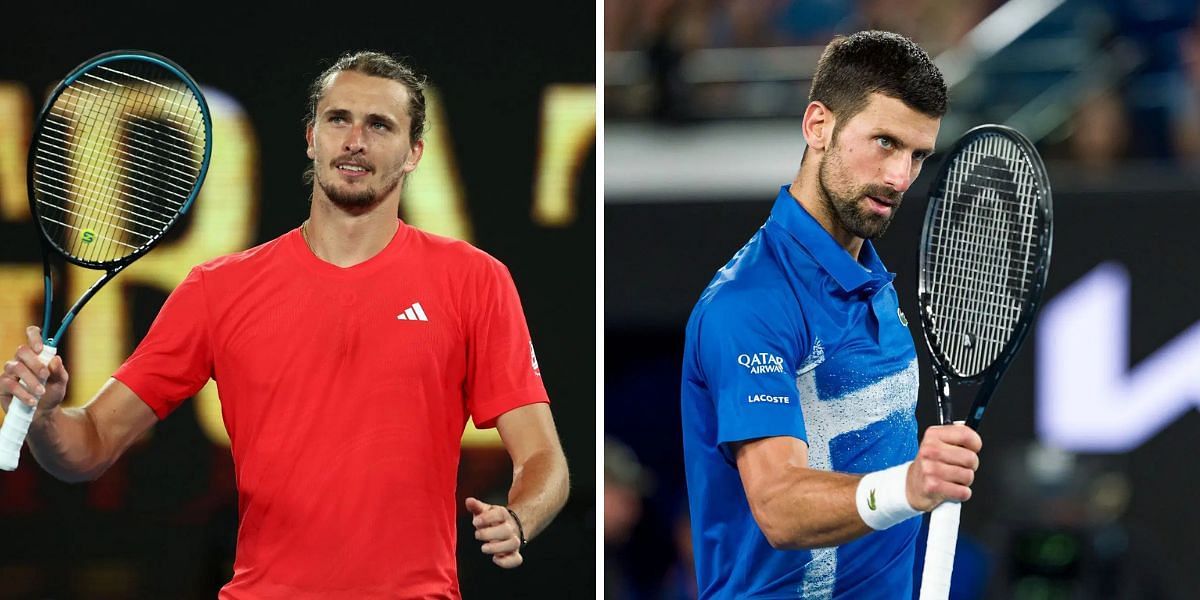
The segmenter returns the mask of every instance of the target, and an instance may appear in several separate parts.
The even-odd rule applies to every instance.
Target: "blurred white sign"
[[[1044,443],[1067,450],[1090,452],[1121,452],[1134,449],[1183,414],[1200,404],[1200,321],[1132,367],[1129,363],[1129,276],[1122,266],[1112,262],[1102,264],[1046,304],[1037,327],[1037,432]]]

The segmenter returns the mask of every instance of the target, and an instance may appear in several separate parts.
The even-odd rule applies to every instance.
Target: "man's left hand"
[[[521,543],[518,532],[518,527],[506,508],[501,505],[491,505],[470,497],[465,500],[465,507],[472,513],[476,539],[483,542],[481,549],[483,553],[491,555],[494,563],[503,568],[516,568],[524,562],[520,552]]]

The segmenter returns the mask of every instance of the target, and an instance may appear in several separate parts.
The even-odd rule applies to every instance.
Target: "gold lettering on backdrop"
[[[151,286],[168,293],[184,278],[191,267],[218,256],[247,249],[253,243],[257,220],[258,192],[258,149],[250,119],[233,98],[218,90],[205,88],[213,124],[213,146],[210,165],[204,185],[190,212],[191,223],[177,238],[162,244],[128,268],[109,286]],[[105,290],[93,298],[72,326],[70,335],[81,342],[71,345],[72,372],[71,403],[81,403],[117,369],[131,349],[129,316],[132,308],[127,293]],[[215,385],[211,381],[194,399],[197,420],[209,439],[217,444],[228,446],[229,442],[222,419]],[[70,296],[75,297],[91,284],[92,274],[72,268]]]
[[[575,184],[578,173],[596,137],[596,110],[594,85],[561,84],[549,86],[543,96],[540,127],[541,137],[539,145],[532,215],[534,222],[547,227],[561,227],[571,224],[576,219]]]
[[[22,85],[6,82],[0,82],[0,221],[24,221],[30,216],[26,184],[26,158],[32,118],[29,93]]]
[[[29,212],[26,185],[26,153],[31,119],[29,94],[22,85],[0,81],[0,221],[17,222],[29,220]],[[0,263],[0,354],[5,362],[20,344],[25,343],[25,326],[41,323],[42,267],[37,263],[15,265]],[[38,248],[30,248],[26,254],[32,256],[37,254]],[[31,235],[28,239],[37,244],[36,238]],[[13,242],[5,240],[6,245]]]
[[[3,358],[0,362],[10,360],[17,347],[25,342],[25,327],[31,324],[41,324],[42,282],[42,267],[38,264],[20,265],[0,264],[0,333],[0,348]]]
[[[469,242],[472,238],[469,216],[466,211],[461,179],[455,159],[447,118],[436,89],[429,88],[425,90],[428,131],[425,136],[425,148],[419,167],[409,175],[401,204],[401,212],[406,222],[425,231]]]

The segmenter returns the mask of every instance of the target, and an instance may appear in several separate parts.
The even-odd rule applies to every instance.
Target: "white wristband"
[[[856,502],[859,515],[868,526],[877,531],[886,529],[921,513],[909,504],[906,493],[907,472],[911,461],[893,467],[864,475],[859,483],[856,492]]]

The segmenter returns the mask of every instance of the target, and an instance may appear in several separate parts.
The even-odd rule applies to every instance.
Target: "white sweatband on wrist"
[[[859,515],[868,526],[877,531],[886,529],[921,513],[910,505],[907,499],[906,488],[907,472],[911,461],[887,469],[867,474],[861,478],[856,491],[856,502]]]

